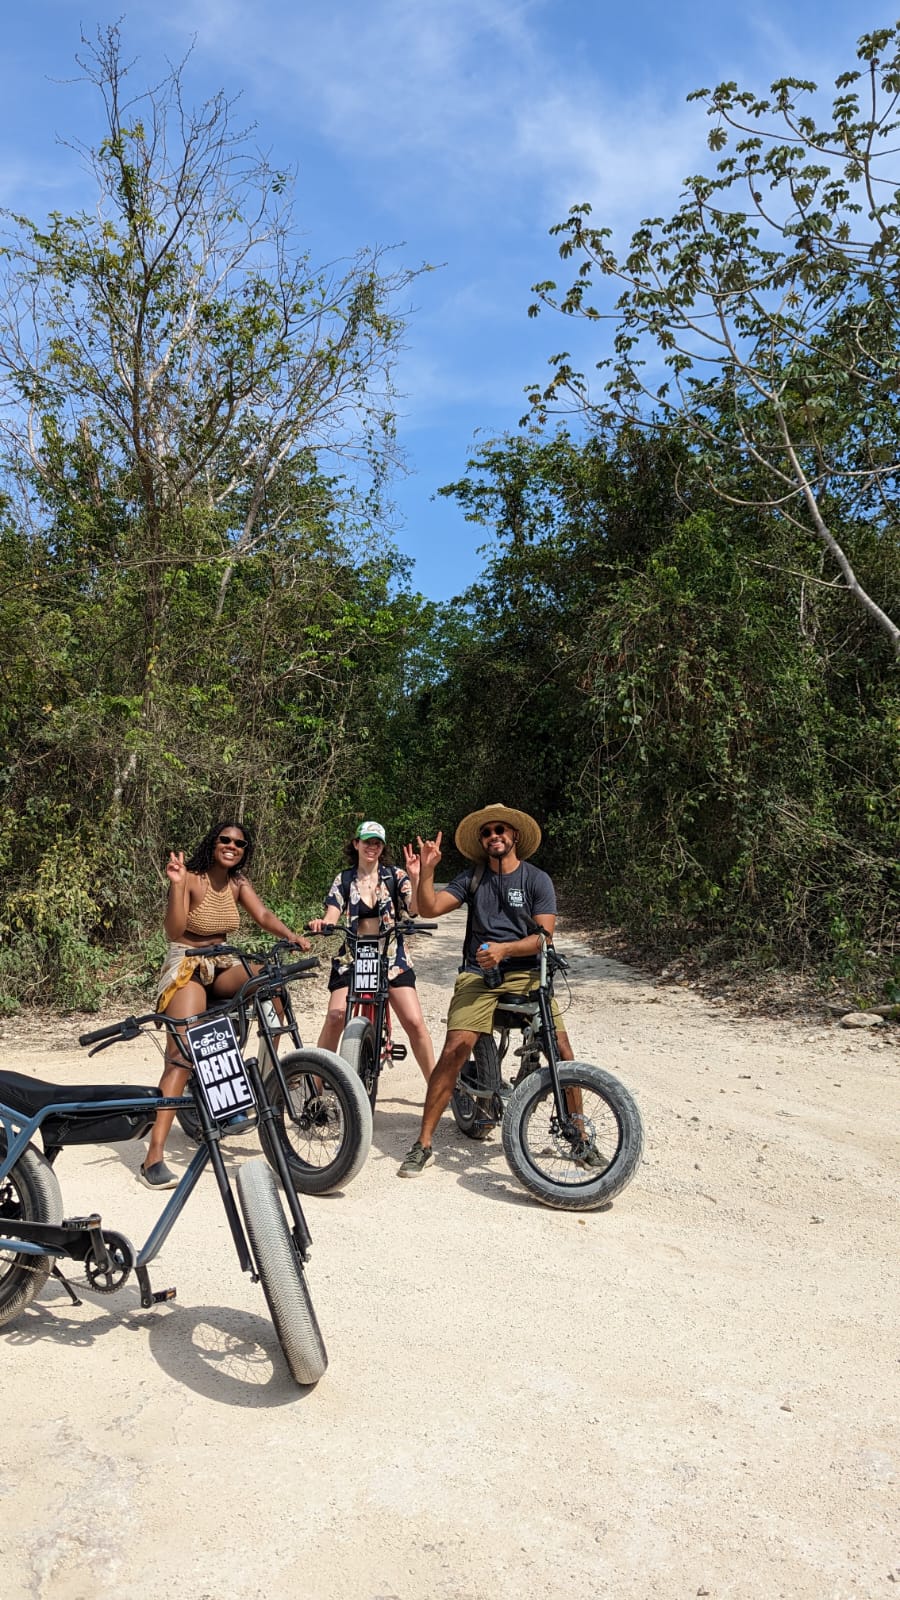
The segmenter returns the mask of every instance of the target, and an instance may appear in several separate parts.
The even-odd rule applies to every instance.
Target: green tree
[[[564,353],[555,359],[553,379],[532,389],[531,402],[541,417],[564,396],[601,424],[618,416],[675,429],[691,446],[710,481],[730,504],[760,507],[796,531],[798,554],[816,542],[828,566],[805,568],[808,584],[831,583],[848,593],[900,655],[896,569],[879,552],[896,543],[899,452],[896,399],[900,376],[900,195],[896,151],[900,96],[900,28],[899,24],[864,35],[858,46],[858,67],[839,76],[830,112],[821,110],[815,83],[789,77],[776,82],[765,99],[729,83],[695,93],[713,120],[709,147],[723,154],[713,174],[688,177],[685,200],[672,217],[644,220],[621,255],[611,245],[611,229],[590,223],[590,205],[578,205],[552,232],[561,236],[560,257],[579,262],[575,281],[560,294],[552,280],[535,285],[538,301],[592,321],[612,320],[613,350],[596,364],[606,377],[598,397]],[[604,278],[618,289],[613,305],[597,295]]]
[[[403,330],[398,300],[413,274],[366,250],[344,266],[317,272],[297,245],[288,178],[258,156],[221,95],[195,113],[185,103],[182,68],[148,91],[131,93],[115,27],[85,54],[83,69],[98,91],[106,126],[97,145],[78,147],[97,186],[97,207],[41,222],[9,216],[0,295],[0,481],[6,497],[0,556],[0,676],[10,693],[1,715],[7,740],[0,772],[3,848],[9,869],[0,906],[0,965],[13,992],[97,995],[98,947],[133,942],[158,915],[160,861],[174,842],[188,846],[223,808],[247,816],[263,833],[261,864],[271,893],[297,895],[311,832],[331,826],[336,770],[352,786],[366,710],[358,681],[381,682],[416,631],[417,601],[404,594],[405,568],[382,531],[380,496],[395,455],[391,377]]]
[[[175,569],[213,563],[218,577],[215,622],[238,565],[270,541],[284,520],[321,508],[315,463],[322,450],[365,456],[376,487],[391,455],[393,438],[390,374],[403,324],[392,308],[411,273],[383,271],[378,252],[362,252],[343,272],[318,273],[295,247],[288,178],[254,154],[247,135],[233,127],[231,107],[221,94],[196,113],[185,106],[181,69],[174,69],[155,89],[129,97],[118,28],[109,28],[81,64],[102,98],[105,138],[80,150],[96,182],[98,206],[75,216],[53,215],[43,224],[12,216],[0,296],[0,375],[5,389],[2,427],[9,487],[29,516],[87,577],[109,562],[133,579],[138,600],[131,619],[133,666],[121,690],[142,696],[143,727],[155,739],[154,677],[169,604],[168,575]],[[139,756],[134,746],[120,783],[134,774]]]
[[[446,674],[423,694],[416,748],[429,752],[445,820],[494,794],[507,794],[512,770],[518,797],[548,826],[541,859],[634,934],[680,947],[700,942],[719,956],[747,962],[812,962],[856,976],[890,966],[891,932],[900,901],[894,842],[898,820],[898,700],[894,671],[879,637],[832,586],[809,586],[802,569],[815,561],[815,540],[757,507],[734,507],[713,493],[688,438],[625,424],[579,442],[569,432],[496,441],[469,464],[469,475],[446,490],[493,536],[483,575],[465,597],[467,627],[445,643]]]

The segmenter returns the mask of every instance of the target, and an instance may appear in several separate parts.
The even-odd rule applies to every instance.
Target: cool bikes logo
[[[524,896],[521,888],[516,887],[509,889],[508,898],[508,904],[512,907],[520,909],[524,906]]]
[[[226,1050],[236,1045],[233,1033],[227,1033],[217,1029],[213,1029],[203,1034],[202,1043],[202,1049],[204,1054]]]

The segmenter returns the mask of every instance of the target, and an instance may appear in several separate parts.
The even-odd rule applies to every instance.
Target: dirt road
[[[114,1298],[87,1293],[77,1310],[55,1284],[3,1335],[0,1485],[4,1600],[95,1600],[143,1593],[195,1600],[483,1600],[712,1597],[716,1600],[893,1600],[900,1592],[900,1348],[897,1193],[900,1048],[834,1027],[742,1021],[686,991],[658,986],[591,953],[561,927],[558,943],[575,957],[568,1025],[579,1055],[608,1067],[630,1086],[646,1120],[647,1158],[634,1182],[605,1214],[558,1214],[531,1201],[511,1178],[499,1143],[468,1145],[444,1119],[433,1165],[416,1181],[398,1183],[395,1166],[415,1136],[423,1087],[414,1063],[397,1066],[384,1084],[369,1163],[345,1194],[305,1203],[315,1240],[309,1278],[331,1365],[315,1391],[299,1392],[287,1376],[258,1288],[241,1276],[210,1176],[156,1264],[154,1286],[178,1285],[175,1303],[142,1313],[132,1284]],[[142,1145],[64,1151],[57,1168],[68,1213],[99,1209],[107,1222],[142,1243],[160,1203],[133,1180]],[[7,1024],[0,1064],[62,1081],[157,1081],[158,1057],[140,1041],[88,1061],[73,1045],[79,1022],[52,1024],[42,1048],[15,1048],[15,1023]],[[455,916],[419,954],[420,992],[437,1043],[463,931]],[[306,1040],[316,1036],[324,990],[306,984],[300,997]],[[232,1142],[230,1160],[258,1153],[254,1135]],[[178,1134],[170,1147],[176,1166],[189,1154]]]

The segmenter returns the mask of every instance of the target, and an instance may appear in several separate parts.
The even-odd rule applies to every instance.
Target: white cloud
[[[344,0],[329,12],[284,15],[273,6],[247,9],[228,0],[196,0],[178,15],[181,27],[196,30],[202,54],[217,53],[253,82],[253,102],[275,101],[282,117],[291,114],[379,181],[382,199],[401,213],[426,196],[431,214],[443,214],[452,225],[492,214],[498,203],[549,221],[576,199],[598,198],[619,218],[646,214],[646,199],[677,186],[702,149],[705,130],[699,113],[614,88],[586,63],[575,64],[554,46],[552,0],[388,0],[377,6]]]

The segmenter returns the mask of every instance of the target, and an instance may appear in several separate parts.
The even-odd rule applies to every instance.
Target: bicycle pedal
[[[67,1218],[62,1221],[61,1228],[79,1231],[99,1229],[102,1225],[100,1214],[93,1214],[88,1216]]]
[[[401,1043],[395,1043],[391,1045],[390,1054],[390,1059],[395,1062],[405,1060],[408,1054],[407,1047]]]
[[[152,1293],[152,1303],[155,1304],[163,1303],[175,1300],[177,1295],[176,1287],[172,1287]]]

